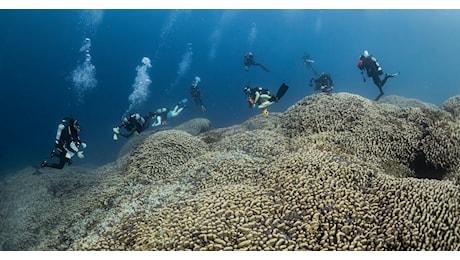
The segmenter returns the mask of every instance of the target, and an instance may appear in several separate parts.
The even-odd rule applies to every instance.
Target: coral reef
[[[159,131],[161,130],[157,128],[157,129],[145,131],[137,135],[134,135],[126,140],[125,144],[123,145],[118,154],[118,158],[120,158],[129,154],[136,150],[139,145],[149,136],[154,133]]]
[[[97,174],[91,174],[85,169],[74,167],[69,167],[63,170],[47,169],[40,169],[41,175],[36,175],[37,170],[31,167],[23,170],[7,180],[1,187],[2,193],[0,200],[0,210],[4,221],[0,229],[0,249],[5,250],[66,250],[77,239],[86,235],[87,229],[91,229],[106,217],[103,213],[112,206],[112,201],[124,191],[123,183],[119,181],[122,176],[121,166],[117,163],[112,163],[96,169]]]
[[[133,217],[123,219],[109,234],[100,236],[92,243],[79,243],[75,249],[112,250],[346,250],[458,250],[460,245],[458,214],[460,193],[458,187],[449,182],[390,177],[373,165],[365,163],[351,155],[339,155],[311,148],[276,159],[264,169],[256,169],[257,161],[253,161],[249,155],[221,154],[222,159],[218,159],[216,154],[206,155],[201,158],[194,158],[197,162],[184,165],[194,176],[196,190],[166,207],[159,208],[155,211],[146,213],[142,212]],[[201,160],[206,158],[217,158],[213,160]],[[228,165],[233,165],[234,169],[228,169]]]
[[[199,139],[181,130],[170,130],[168,131],[161,131],[147,137],[141,145],[137,147],[136,151],[131,154],[129,161],[125,180],[129,182],[147,184],[160,181],[166,181],[173,172],[175,167],[183,164],[201,154],[207,149],[207,145]]]
[[[334,93],[330,95],[314,95],[305,97],[282,113],[273,113],[266,117],[256,115],[240,125],[212,130],[207,119],[195,119],[177,128],[148,134],[120,156],[116,162],[90,172],[72,171],[61,174],[49,173],[31,175],[32,169],[27,169],[0,186],[2,226],[2,238],[1,249],[25,250],[311,250],[460,250],[460,123],[451,111],[411,101],[404,105],[395,105],[390,102],[375,102],[348,93]],[[20,185],[28,189],[14,194]],[[24,236],[12,236],[24,231]]]
[[[174,128],[176,130],[181,130],[186,132],[194,136],[208,131],[212,129],[212,122],[205,118],[196,118],[188,121]]]
[[[402,108],[405,107],[416,107],[430,109],[436,109],[439,108],[435,105],[430,103],[426,103],[419,100],[418,99],[408,98],[400,96],[393,95],[389,95],[383,97],[379,99],[378,103],[386,103],[394,105]]]
[[[172,128],[168,126],[161,126],[161,128],[153,128],[155,129],[145,131],[137,135],[135,135],[126,140],[126,142],[121,149],[118,155],[119,158],[124,156],[136,150],[139,145],[149,136],[155,133],[160,131],[171,130]],[[176,130],[181,130],[186,132],[192,135],[197,135],[201,133],[204,133],[208,131],[212,128],[212,124],[208,119],[202,118],[197,118],[188,121],[174,128]]]
[[[442,104],[441,108],[448,112],[452,114],[455,119],[460,120],[460,95],[458,95],[448,99]]]
[[[283,127],[288,137],[304,137],[313,139],[317,146],[321,149],[335,149],[339,148],[364,160],[386,165],[392,168],[400,168],[400,164],[412,168],[412,173],[408,172],[410,176],[417,176],[418,163],[423,163],[427,166],[433,168],[431,175],[440,175],[441,180],[445,172],[452,172],[458,165],[459,148],[458,141],[459,129],[448,114],[442,110],[433,108],[407,107],[399,107],[385,103],[376,103],[358,96],[344,93],[339,94],[323,96],[315,95],[303,99],[288,109],[283,118]]]

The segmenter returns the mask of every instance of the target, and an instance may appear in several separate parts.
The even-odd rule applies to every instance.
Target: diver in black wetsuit
[[[272,95],[269,90],[261,87],[250,88],[249,86],[245,86],[243,90],[247,97],[249,108],[252,108],[258,105],[258,108],[263,109],[263,115],[268,117],[268,112],[267,107],[279,101],[285,94],[289,87],[283,82],[278,90],[276,95]]]
[[[331,78],[330,74],[321,73],[319,77],[317,79],[313,78],[310,79],[310,81],[309,86],[313,86],[313,81],[314,83],[315,90],[327,93],[329,93],[334,89],[333,84],[332,78]]]
[[[69,117],[64,117],[58,127],[55,142],[55,150],[52,151],[48,160],[56,156],[60,157],[59,158],[59,163],[50,163],[46,160],[41,163],[41,167],[49,167],[58,169],[62,169],[67,162],[69,166],[72,162],[71,158],[76,154],[80,159],[84,158],[83,151],[79,151],[79,147],[86,148],[87,145],[81,141],[79,135],[80,127],[76,119]]]
[[[363,81],[366,82],[364,75],[363,75],[364,69],[367,73],[367,77],[372,77],[374,83],[379,89],[380,93],[375,99],[375,101],[379,101],[380,97],[384,95],[383,89],[382,89],[384,85],[388,79],[396,76],[400,74],[399,73],[389,74],[385,74],[384,79],[380,79],[380,75],[384,74],[383,73],[383,70],[378,62],[376,58],[369,54],[367,50],[365,50],[363,54],[360,57],[360,59],[357,66],[361,71],[361,73],[363,76]]]
[[[255,61],[255,60],[254,56],[252,52],[249,52],[245,54],[243,64],[244,62],[245,70],[248,71],[249,69],[249,67],[253,65],[261,67],[264,71],[269,72],[270,70],[263,65]]]
[[[118,135],[120,135],[126,138],[128,138],[135,134],[139,134],[149,128],[150,124],[149,125],[149,120],[154,116],[152,115],[142,116],[138,113],[133,113],[133,114],[123,117],[121,122],[120,125],[112,129],[114,133],[113,138],[114,140],[118,140]],[[120,128],[123,128],[127,131],[124,133],[120,133]]]
[[[202,112],[204,112],[206,111],[206,107],[205,107],[201,98],[202,97],[202,93],[199,87],[198,88],[198,83],[199,83],[201,79],[199,79],[201,78],[196,76],[194,81],[192,82],[191,89],[191,96],[192,100],[194,100],[197,106],[199,106]]]

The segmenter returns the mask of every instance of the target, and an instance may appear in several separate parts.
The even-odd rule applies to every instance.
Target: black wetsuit
[[[139,115],[139,119],[136,118],[136,114],[132,114],[126,119],[128,119],[127,123],[124,122],[119,125],[119,127],[124,127],[127,131],[127,133],[120,133],[121,136],[128,138],[134,134],[134,132],[140,133],[147,129],[149,126],[149,122],[148,124],[149,119],[153,117],[155,115],[148,115],[146,119],[145,118],[145,117]]]
[[[65,118],[58,127],[57,138],[55,142],[55,147],[56,149],[51,152],[50,159],[56,156],[59,158],[59,163],[49,163],[46,161],[42,162],[42,167],[49,167],[58,169],[62,169],[67,162],[70,166],[71,162],[72,162],[70,158],[66,158],[67,150],[76,154],[77,150],[74,150],[71,146],[72,141],[78,147],[81,143],[80,138],[79,138],[77,129],[70,124]]]
[[[198,86],[192,85],[191,88],[191,98],[195,101],[196,105],[201,107],[204,106],[204,105],[201,99],[202,94]]]
[[[359,60],[358,67],[361,71],[366,70],[367,74],[367,76],[372,78],[374,83],[379,89],[380,93],[375,100],[377,101],[382,95],[384,95],[383,89],[382,89],[387,80],[390,76],[389,75],[385,75],[384,80],[380,79],[380,75],[382,75],[383,71],[378,62],[376,58],[371,55],[370,54],[367,58],[362,55],[361,55]]]
[[[323,92],[328,92],[332,91],[333,87],[333,82],[331,77],[330,74],[326,74],[322,73],[317,79],[312,78],[310,81],[310,85],[312,85],[312,81],[314,80],[315,84],[315,90],[320,90]]]
[[[253,55],[251,54],[246,54],[244,57],[244,63],[246,71],[248,71],[250,66],[254,65],[257,66],[261,67],[264,71],[269,72],[270,70],[263,65],[259,63],[256,62]]]
[[[255,102],[256,94],[258,91],[259,95],[261,95],[265,94],[271,96],[270,101],[273,101],[277,98],[273,96],[272,96],[269,90],[261,87],[257,87],[253,88],[250,88],[250,91],[246,93],[248,100],[248,104],[250,109],[256,105],[254,102]],[[260,105],[261,99],[259,98],[258,102],[257,100],[257,105]]]
[[[256,65],[257,63],[255,61],[253,56],[251,55],[246,54],[244,58],[244,64],[247,68],[248,67],[252,65]]]
[[[62,151],[57,148],[56,154],[52,154],[53,158],[54,156],[58,156],[59,160],[59,163],[50,163],[46,162],[45,165],[41,165],[44,167],[49,167],[59,169],[63,169],[66,163],[71,164],[71,159],[66,158],[66,151]]]

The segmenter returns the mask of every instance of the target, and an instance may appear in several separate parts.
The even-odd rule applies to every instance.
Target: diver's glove
[[[78,151],[77,154],[77,156],[81,159],[85,158],[84,157],[83,151]]]
[[[116,140],[114,141],[118,140],[118,137],[116,133],[114,133],[113,136],[113,140]]]
[[[81,143],[82,148],[84,149],[88,146],[87,145],[86,143]]]

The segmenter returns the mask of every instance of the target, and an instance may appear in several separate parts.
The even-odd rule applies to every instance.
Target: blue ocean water
[[[126,140],[112,141],[112,129],[128,111],[145,114],[161,107],[172,107],[183,98],[190,98],[190,86],[196,75],[201,78],[200,86],[207,111],[203,113],[191,103],[179,116],[170,120],[170,125],[174,126],[196,117],[205,117],[211,120],[214,127],[225,127],[240,123],[259,113],[259,109],[248,109],[242,89],[248,82],[252,86],[260,85],[275,92],[283,81],[291,87],[280,102],[270,107],[271,112],[282,112],[302,98],[316,92],[307,84],[313,73],[303,65],[302,57],[305,52],[311,54],[316,71],[330,73],[335,83],[334,92],[350,92],[373,100],[379,93],[369,78],[365,84],[356,65],[362,51],[367,50],[378,59],[384,71],[389,73],[400,72],[399,76],[388,81],[384,88],[385,95],[397,95],[414,98],[440,106],[447,99],[460,93],[460,77],[458,61],[460,54],[460,10],[0,10],[0,107],[3,114],[0,133],[0,177],[31,165],[38,165],[52,151],[56,129],[62,117],[71,115],[78,119],[82,129],[80,136],[88,145],[84,160],[74,159],[76,165],[97,166],[114,160]],[[257,61],[271,70],[267,73],[256,66],[244,71],[243,56],[248,51],[253,52]]]

